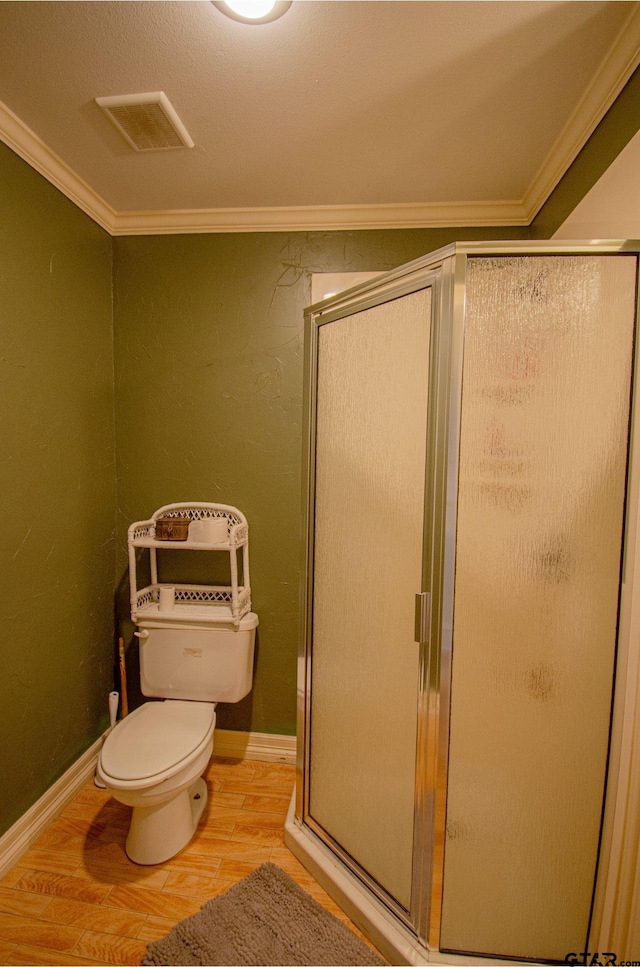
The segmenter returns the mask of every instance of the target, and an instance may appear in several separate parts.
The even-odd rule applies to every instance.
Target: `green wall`
[[[637,72],[529,228],[234,234],[111,238],[54,188],[0,143],[0,322],[3,428],[0,485],[5,500],[0,575],[5,665],[0,688],[0,760],[6,780],[0,808],[0,833],[11,825],[99,735],[107,723],[107,693],[113,685],[114,604],[117,630],[127,639],[132,704],[136,704],[136,652],[129,621],[125,546],[128,523],[148,516],[163,503],[189,499],[229,502],[242,508],[250,523],[253,604],[260,617],[255,688],[242,704],[220,708],[220,727],[279,733],[294,733],[301,519],[302,311],[309,302],[312,272],[384,271],[456,240],[550,236],[639,127],[640,76]]]
[[[115,484],[114,477],[111,272],[111,237],[5,146],[0,144],[0,410],[2,417],[0,472],[2,515],[0,550],[0,621],[3,669],[0,678],[0,769],[3,781],[0,802],[0,834],[6,829],[88,748],[108,723],[107,694],[112,685]]]
[[[295,732],[295,678],[298,632],[303,308],[309,303],[311,272],[386,270],[460,237],[520,236],[524,230],[393,231],[165,236],[113,239],[10,150],[0,143],[0,353],[3,426],[0,486],[4,499],[3,539],[0,545],[0,607],[5,648],[0,690],[0,760],[5,780],[0,808],[0,834],[10,827],[102,732],[108,723],[107,694],[113,685],[115,631],[126,634],[133,706],[136,702],[136,657],[128,615],[125,544],[128,524],[175,500],[201,499],[235,503],[250,521],[253,601],[260,618],[255,690],[243,703],[220,709],[220,727],[280,733]]]
[[[220,706],[217,725],[225,728],[287,734],[295,733],[296,665],[299,631],[299,576],[301,537],[301,433],[303,378],[303,310],[310,302],[311,273],[334,271],[384,271],[427,253],[455,239],[523,237],[527,230],[481,229],[187,235],[117,238],[114,242],[116,424],[119,509],[119,619],[128,644],[128,662],[135,682],[135,649],[127,616],[125,540],[129,522],[147,518],[164,503],[192,500],[214,501],[236,505],[247,515],[250,531],[252,602],[260,620],[255,681],[251,694],[236,706]]]

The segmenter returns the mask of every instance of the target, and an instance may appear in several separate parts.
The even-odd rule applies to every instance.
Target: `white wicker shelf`
[[[200,622],[215,621],[238,624],[241,618],[251,610],[247,522],[240,511],[230,505],[194,502],[165,505],[155,512],[150,520],[131,524],[128,533],[129,565],[132,621],[136,622],[144,616],[170,624],[183,620]],[[186,550],[225,553],[229,554],[231,584],[227,586],[199,584],[189,585],[158,580],[157,552],[168,550]],[[159,540],[155,537],[157,520],[168,517],[187,519],[189,523],[225,519],[229,539],[224,542],[207,542],[199,540]],[[137,580],[138,561],[136,551],[141,549],[149,552],[151,584],[138,589]],[[169,585],[175,588],[175,606],[171,611],[159,610],[160,589]],[[242,586],[238,582],[238,551],[242,552]]]
[[[201,624],[219,623],[237,624],[229,605],[208,603],[193,603],[181,601],[177,601],[173,610],[169,612],[160,612],[157,600],[140,606],[135,614],[136,624],[139,619],[151,620],[170,626],[174,624]]]
[[[246,540],[233,544],[230,542],[209,543],[192,541],[189,540],[181,541],[157,540],[149,538],[143,538],[141,539],[136,539],[132,542],[134,547],[139,548],[152,548],[168,550],[182,549],[191,550],[203,550],[207,551],[214,550],[230,551],[233,548],[244,546],[247,542]]]

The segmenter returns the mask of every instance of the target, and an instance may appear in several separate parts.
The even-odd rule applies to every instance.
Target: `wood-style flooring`
[[[265,861],[276,863],[317,900],[368,942],[284,845],[284,822],[295,778],[295,768],[285,764],[212,757],[205,776],[210,796],[197,832],[188,846],[170,861],[154,867],[139,867],[127,858],[124,847],[131,812],[90,781],[0,883],[0,965],[135,965],[141,962],[147,943],[165,935],[176,922],[197,912],[205,901],[223,892]]]

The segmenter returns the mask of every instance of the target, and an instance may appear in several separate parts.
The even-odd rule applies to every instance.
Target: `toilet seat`
[[[170,778],[187,766],[190,761],[198,757],[211,740],[215,724],[215,706],[211,703],[171,700],[146,703],[124,718],[107,737],[100,754],[100,770],[109,784],[121,789],[142,788],[158,784]]]

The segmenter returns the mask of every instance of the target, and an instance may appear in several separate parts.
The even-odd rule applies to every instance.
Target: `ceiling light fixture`
[[[274,21],[283,15],[291,5],[291,0],[225,0],[212,0],[213,5],[226,15],[235,20],[245,23],[259,24]]]

